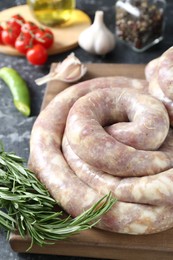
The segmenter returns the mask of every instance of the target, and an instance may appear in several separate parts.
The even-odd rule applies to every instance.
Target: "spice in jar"
[[[147,49],[151,46],[159,42],[163,39],[164,12],[165,5],[164,1],[135,0],[119,0],[116,4],[116,34],[118,38],[126,42],[136,51],[141,52]]]

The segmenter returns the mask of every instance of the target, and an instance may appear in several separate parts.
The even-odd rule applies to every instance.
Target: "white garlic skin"
[[[66,59],[65,59],[61,62],[56,63],[56,65],[50,73],[42,77],[35,80],[35,82],[37,85],[41,85],[48,82],[53,80],[57,80],[68,83],[72,83],[77,81],[83,77],[86,73],[87,71],[87,67],[83,64],[81,62],[75,55],[74,53],[70,53],[72,54],[68,55]]]
[[[88,28],[83,31],[79,36],[78,42],[79,46],[85,50],[86,51],[92,54],[103,55],[107,54],[115,48],[115,36],[106,26],[103,19],[104,15],[103,11],[96,11],[94,21],[92,25]]]

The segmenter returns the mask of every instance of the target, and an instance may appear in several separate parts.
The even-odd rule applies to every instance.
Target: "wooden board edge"
[[[138,68],[139,74],[139,79],[144,79],[145,77],[144,68],[145,70],[145,64],[140,64],[136,65],[132,64],[116,64],[112,63],[108,64],[102,63],[86,63],[88,64],[84,64],[87,68],[87,72],[85,76],[79,81],[80,82],[94,78],[99,77],[103,77],[105,76],[110,77],[114,76],[117,72],[117,70],[122,73],[119,73],[120,76],[125,76],[127,70],[133,71],[134,66]],[[42,110],[46,107],[49,102],[49,100],[47,103],[47,98],[49,95],[49,91],[53,89],[56,93],[57,94],[62,91],[71,86],[78,83],[78,82],[72,83],[70,84],[58,81],[57,82],[58,87],[56,90],[53,86],[56,81],[50,81],[47,85],[45,89],[45,91],[41,107],[41,111]],[[52,63],[50,70],[51,72],[54,69],[57,63]],[[105,66],[110,68],[108,74],[105,70]],[[136,72],[132,73],[132,78],[136,78]],[[115,71],[115,73],[112,72]],[[99,75],[101,74],[102,76]]]

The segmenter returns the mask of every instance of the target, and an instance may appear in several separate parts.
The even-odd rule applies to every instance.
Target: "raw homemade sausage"
[[[165,154],[158,152],[145,151],[134,149],[133,147],[140,149],[143,147],[147,150],[155,150],[162,144],[168,134],[169,126],[169,121],[166,109],[161,102],[150,96],[137,93],[133,90],[124,88],[109,89],[105,88],[100,90],[93,91],[76,101],[69,113],[66,124],[66,135],[71,147],[80,158],[84,160],[89,164],[110,174],[120,176],[138,176],[154,174],[172,167],[172,163]],[[102,126],[106,126],[116,122],[128,122],[126,123],[117,123],[114,133],[115,139],[106,133]]]
[[[110,190],[119,201],[138,203],[154,205],[173,205],[173,199],[172,201],[173,193],[173,169],[168,170],[152,176],[122,178],[116,176],[112,176],[100,170],[93,167],[80,159],[74,152],[70,146],[67,140],[66,136],[64,134],[62,148],[63,146],[63,153],[69,165],[73,171],[82,181],[86,183],[100,194],[107,194]],[[173,141],[173,134],[171,131],[170,137]],[[173,153],[173,146],[169,152]]]
[[[157,98],[162,101],[166,108],[167,108],[170,119],[171,124],[173,127],[173,90],[172,92],[173,86],[172,78],[173,70],[173,47],[172,47],[162,54],[162,56],[156,59],[151,61],[146,67],[145,71],[146,77],[149,82],[149,90],[148,90],[151,95]]]
[[[76,177],[71,169],[65,160],[60,148],[59,139],[59,134],[57,138],[57,133],[53,131],[49,132],[50,128],[50,124],[55,120],[50,115],[50,109],[55,109],[52,111],[56,111],[57,104],[55,101],[59,101],[55,98],[53,103],[43,111],[36,122],[33,130],[31,142],[31,161],[32,163],[31,168],[36,172],[38,177],[46,186],[52,195],[69,214],[76,216],[95,203],[100,198],[100,194],[95,191]],[[98,225],[99,228],[116,232],[134,234],[145,234],[158,232],[169,228],[173,226],[173,218],[169,218],[172,213],[173,215],[173,207],[167,206],[162,206],[156,207],[131,203],[118,202],[108,213],[104,215]],[[49,118],[50,121],[46,120],[46,124],[44,118]],[[58,134],[61,127],[57,128]]]
[[[150,82],[151,78],[153,78],[157,69],[157,67],[159,60],[160,57],[152,60],[146,65],[145,70],[145,76],[147,81]]]
[[[147,234],[159,232],[173,227],[173,207],[172,203],[173,179],[173,146],[172,129],[168,133],[169,123],[167,114],[163,105],[149,94],[162,101],[168,112],[172,124],[173,120],[173,110],[171,88],[159,85],[163,81],[162,76],[169,76],[172,62],[169,53],[165,53],[147,78],[149,82],[121,77],[99,78],[83,82],[75,85],[58,94],[39,115],[32,129],[30,145],[30,167],[37,175],[60,205],[72,216],[77,216],[92,205],[111,190],[118,200],[111,210],[103,216],[96,227],[115,232],[133,234]],[[164,64],[169,69],[169,73],[159,67]],[[138,123],[140,123],[139,130],[145,137],[133,133],[138,131]],[[130,137],[125,135],[126,129],[130,130]],[[84,110],[87,118],[81,117]],[[146,122],[143,117],[152,118]],[[169,79],[164,83],[169,85]],[[145,134],[149,137],[148,143]],[[130,128],[125,128],[128,123]],[[121,178],[117,174],[121,176],[129,176]],[[146,108],[149,103],[150,109]],[[167,50],[172,53],[172,49]],[[80,144],[85,145],[81,148]],[[96,159],[92,158],[89,153]],[[131,122],[127,122],[130,118]],[[83,124],[85,120],[85,128]]]

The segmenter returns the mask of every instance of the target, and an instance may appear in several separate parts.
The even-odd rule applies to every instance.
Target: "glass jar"
[[[69,20],[71,16],[72,12],[75,7],[75,0],[27,0],[27,3],[30,8],[32,11],[36,19],[43,24],[50,26],[63,24]]]
[[[132,47],[132,49],[138,52],[142,52],[154,45],[158,43],[163,39],[164,21],[164,12],[166,4],[165,0],[118,0],[115,5],[116,15],[116,34],[117,38],[118,38]]]

